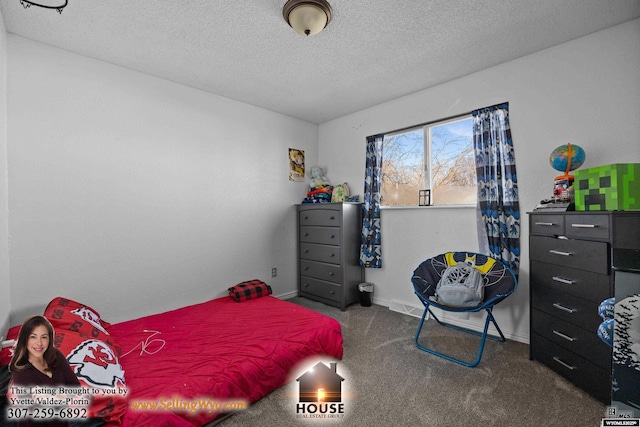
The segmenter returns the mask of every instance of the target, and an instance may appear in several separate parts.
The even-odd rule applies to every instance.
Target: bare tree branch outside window
[[[382,204],[387,206],[418,205],[418,191],[425,188],[425,172],[430,168],[433,198],[434,204],[476,204],[476,185],[475,164],[473,153],[471,119],[432,125],[424,130],[420,128],[386,137],[383,143],[382,186]],[[429,168],[425,168],[425,132],[431,132],[431,155]]]

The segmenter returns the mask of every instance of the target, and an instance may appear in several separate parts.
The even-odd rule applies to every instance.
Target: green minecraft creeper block
[[[574,176],[575,207],[576,211],[589,211],[640,210],[640,163],[622,163],[606,165],[575,171]]]

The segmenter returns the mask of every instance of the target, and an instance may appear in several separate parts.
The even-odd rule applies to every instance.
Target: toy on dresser
[[[565,173],[555,177],[552,197],[541,201],[539,205],[536,206],[535,210],[544,209],[548,211],[570,211],[574,210],[574,176],[569,173],[578,168],[584,163],[586,156],[584,151],[580,146],[567,143],[566,145],[562,145],[553,150],[549,157],[550,164],[554,169]]]
[[[309,190],[306,197],[302,203],[322,203],[331,202],[331,198],[333,190],[333,186],[331,186],[330,182],[326,176],[324,170],[318,166],[314,166],[310,168],[310,181]]]

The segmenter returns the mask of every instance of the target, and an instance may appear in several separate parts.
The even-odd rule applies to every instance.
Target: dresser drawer
[[[306,276],[336,283],[342,283],[342,268],[340,265],[324,263],[302,259],[300,261],[300,274]]]
[[[301,225],[299,238],[300,242],[325,244],[334,245],[340,245],[340,229],[332,227],[303,226],[302,226]]]
[[[574,214],[567,214],[565,217],[565,236],[580,239],[594,239],[609,240],[611,236],[610,229],[610,215],[596,215]]]
[[[589,331],[595,332],[602,321],[597,312],[598,304],[572,295],[556,291],[552,289],[539,286],[531,288],[532,309],[537,309],[545,312],[564,321],[571,323]]]
[[[530,229],[531,234],[545,235],[549,236],[564,235],[564,216],[559,214],[557,215],[549,215],[531,214],[530,219]]]
[[[530,236],[530,255],[532,259],[554,264],[605,274],[609,274],[610,257],[608,247],[608,243],[568,239],[561,239],[549,237],[537,236]]]
[[[611,357],[612,352],[610,347],[600,340],[595,331],[589,331],[559,319],[541,311],[532,310],[532,319],[531,330],[552,342],[559,345],[606,369],[610,369],[612,360]]]
[[[308,295],[315,296],[337,302],[341,302],[341,287],[339,284],[327,282],[304,276],[300,276],[300,291],[302,296]]]
[[[341,216],[339,211],[328,209],[301,209],[299,212],[299,225],[304,226],[332,226],[339,227],[341,224]]]
[[[547,287],[599,303],[613,295],[610,283],[611,276],[567,267],[561,265],[545,263],[540,261],[530,260],[530,282],[532,287],[543,286]]]
[[[531,335],[531,341],[532,357],[541,362],[603,402],[609,404],[611,392],[611,380],[610,369],[604,369],[595,364],[548,340],[535,333]]]
[[[341,256],[341,248],[337,246],[315,244],[311,243],[300,243],[300,256],[302,259],[306,259],[328,263],[340,264]]]

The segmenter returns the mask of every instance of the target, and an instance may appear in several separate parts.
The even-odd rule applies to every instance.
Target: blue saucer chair
[[[475,367],[480,363],[486,339],[502,342],[506,340],[492,313],[493,307],[514,292],[517,286],[517,280],[512,270],[499,260],[485,255],[471,252],[447,252],[425,260],[417,268],[414,272],[411,280],[416,294],[425,308],[415,338],[416,348],[467,367]],[[472,265],[481,272],[484,282],[484,300],[479,306],[475,307],[456,308],[439,304],[434,301],[436,287],[444,271],[459,262],[465,262]],[[433,350],[420,344],[419,338],[428,312],[440,325],[481,337],[476,359],[470,363]],[[433,307],[449,312],[464,313],[487,311],[483,333],[441,321],[432,311]],[[488,335],[488,330],[490,322],[494,325],[500,337]]]

